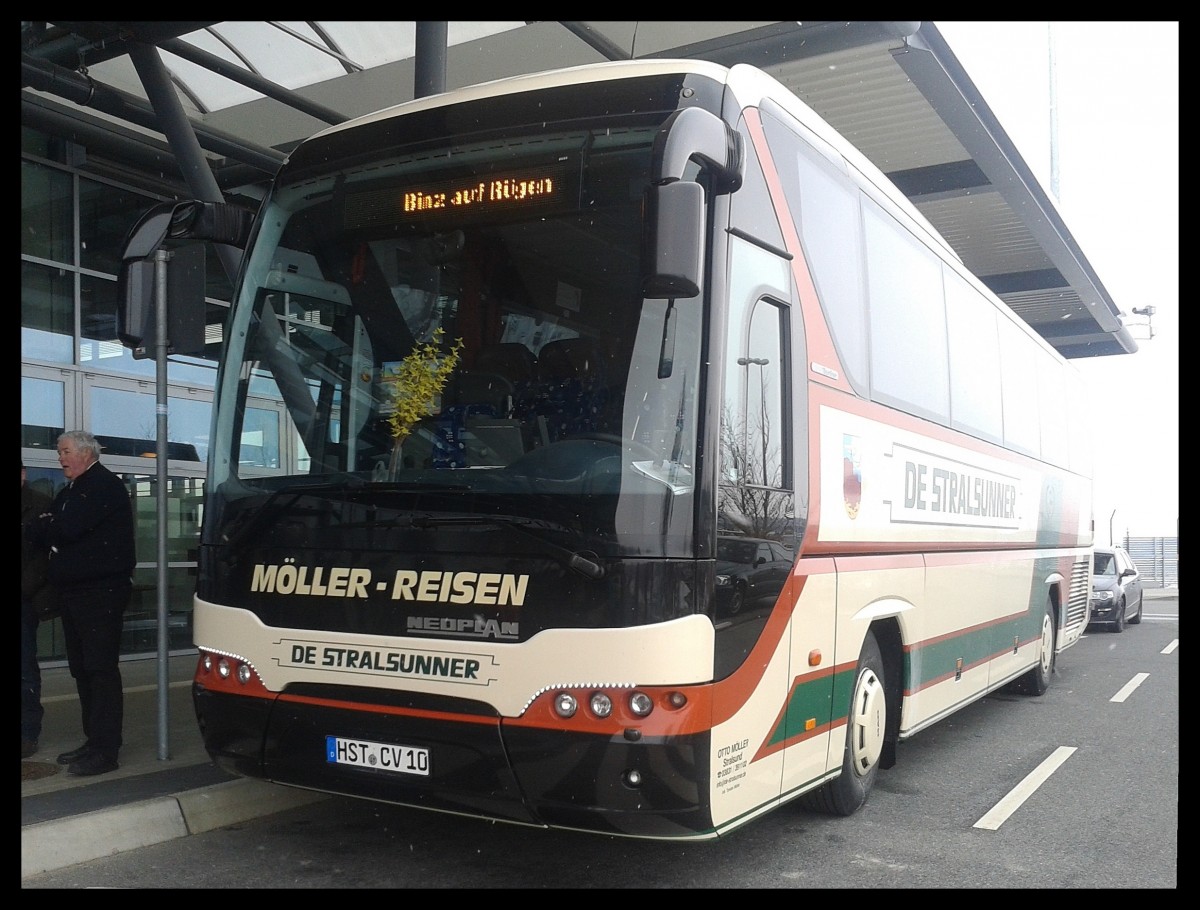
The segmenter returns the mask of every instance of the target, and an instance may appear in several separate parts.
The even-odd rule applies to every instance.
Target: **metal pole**
[[[167,270],[170,253],[160,250],[155,253],[156,307],[156,441],[157,573],[157,645],[158,759],[163,760],[169,759],[169,719],[168,694],[169,690],[167,553],[168,459],[168,411],[167,356],[168,352],[167,289]]]
[[[446,74],[448,22],[416,21],[415,27],[414,84],[414,98],[420,98],[441,93],[446,90]]]
[[[769,361],[764,358],[758,363],[760,370],[760,430],[762,447],[763,471],[763,481],[764,487],[770,487],[770,480],[768,472],[768,436],[767,415],[765,399],[765,366]]]
[[[167,645],[167,474],[167,339],[166,265],[169,255],[160,251],[156,253],[157,377],[158,438],[157,442],[158,512],[158,650],[159,760],[169,759],[168,695],[169,691],[169,671]],[[200,199],[217,202],[224,198],[174,90],[156,46],[141,45],[131,49],[129,56],[142,81],[154,110],[157,127],[163,132],[179,162],[189,189]],[[213,244],[230,282],[236,277],[241,251],[225,244]]]

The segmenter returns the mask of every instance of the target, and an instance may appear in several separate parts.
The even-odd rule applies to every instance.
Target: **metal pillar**
[[[168,455],[168,404],[167,381],[168,330],[167,319],[167,264],[171,254],[160,250],[155,253],[156,361],[156,506],[157,520],[157,659],[158,759],[163,760],[170,759],[169,740],[169,665],[167,555]]]
[[[446,70],[448,22],[416,21],[416,30],[414,69],[414,98],[420,98],[446,91]]]
[[[160,250],[155,254],[156,308],[157,509],[158,527],[156,531],[158,570],[158,670],[157,681],[158,713],[158,759],[165,760],[170,758],[168,705],[169,673],[167,610],[167,520],[168,486],[167,367],[168,337],[167,264],[170,254]],[[203,154],[199,143],[184,112],[155,47],[143,45],[130,51],[130,57],[139,74],[162,130],[179,162],[189,189],[203,201],[223,202],[224,198]],[[213,244],[231,283],[235,279],[241,254],[236,248],[221,244]]]

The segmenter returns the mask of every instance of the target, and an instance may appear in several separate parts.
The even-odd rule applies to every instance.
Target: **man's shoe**
[[[21,743],[21,757],[26,758],[31,756],[37,752],[38,748],[38,744],[37,740],[33,740],[22,738]]]
[[[57,756],[57,764],[69,765],[75,763],[86,755],[91,751],[89,745],[85,744],[70,751],[62,753]]]
[[[97,752],[90,752],[70,765],[67,770],[69,774],[77,776],[91,776],[103,774],[116,770],[119,766],[116,760],[103,755]]]

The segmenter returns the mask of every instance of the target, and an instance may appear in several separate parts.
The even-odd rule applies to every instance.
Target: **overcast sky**
[[[1074,360],[1093,392],[1095,453],[1094,514],[1097,545],[1131,536],[1177,536],[1179,516],[1179,77],[1179,23],[1171,22],[939,22],[935,24],[1047,192],[1051,192],[1051,97],[1057,99],[1058,205],[1065,222],[1119,309],[1140,349],[1134,354]],[[1154,305],[1152,341],[1145,320],[1131,311]],[[1051,93],[1051,44],[1053,53],[1056,92]]]

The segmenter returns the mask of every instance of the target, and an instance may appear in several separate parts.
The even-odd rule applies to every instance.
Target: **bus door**
[[[718,755],[715,810],[759,804],[820,775],[826,766],[825,738],[812,732],[814,686],[832,686],[831,678],[814,683],[792,657],[820,646],[832,654],[833,615],[827,602],[808,597],[795,600],[801,586],[795,575],[798,545],[797,484],[808,479],[796,456],[804,453],[803,395],[795,390],[796,363],[802,361],[803,341],[789,304],[793,296],[789,261],[766,244],[754,243],[731,233],[721,413],[717,567],[717,627],[718,675],[735,666],[732,679],[746,678],[747,702],[714,746],[733,745],[728,769]],[[823,730],[828,723],[828,690],[814,694],[826,716],[815,725]],[[736,605],[722,616],[721,603]]]

